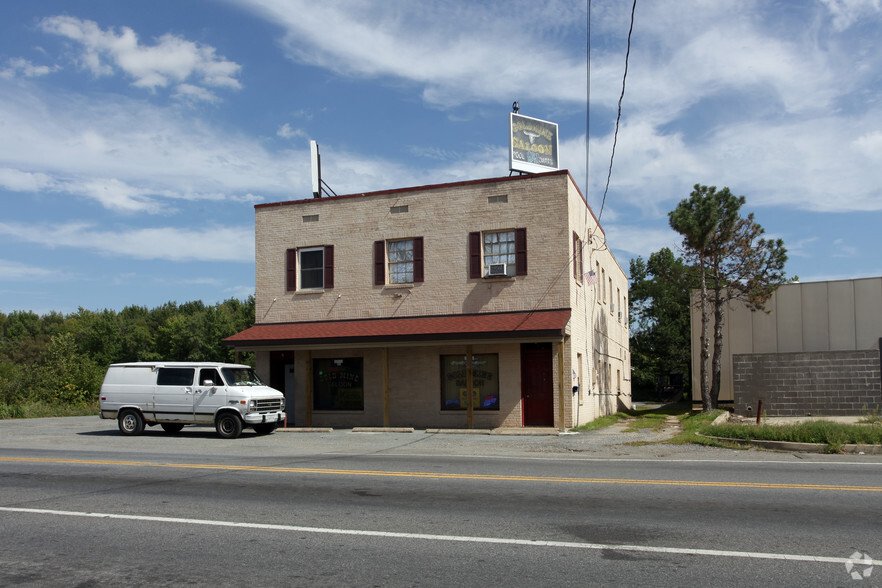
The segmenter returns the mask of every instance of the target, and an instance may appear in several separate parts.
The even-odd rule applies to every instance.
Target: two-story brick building
[[[224,341],[238,350],[256,352],[257,371],[286,394],[290,426],[390,426],[474,428],[538,426],[568,428],[630,405],[630,363],[627,322],[627,278],[607,247],[604,233],[567,170],[554,172],[256,205],[256,325]]]

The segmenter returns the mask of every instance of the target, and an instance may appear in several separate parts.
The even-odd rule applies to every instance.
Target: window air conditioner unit
[[[615,312],[615,303],[610,303],[610,313],[611,313]]]
[[[487,276],[506,276],[506,264],[502,263],[500,264],[490,264],[488,267],[488,272]]]

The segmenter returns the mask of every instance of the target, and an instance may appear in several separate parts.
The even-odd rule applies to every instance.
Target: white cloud
[[[833,251],[831,256],[835,258],[850,258],[859,256],[860,251],[857,247],[847,244],[844,239],[835,239],[832,244],[833,246]]]
[[[554,101],[583,101],[585,93],[586,59],[569,51],[566,34],[581,31],[585,20],[584,9],[567,2],[556,2],[552,5],[513,1],[502,3],[416,3],[409,0],[391,0],[373,3],[328,1],[318,3],[307,0],[239,0],[239,4],[254,10],[285,30],[284,44],[291,58],[301,62],[329,69],[344,75],[399,78],[422,84],[424,99],[432,104],[450,106],[474,100],[509,101],[514,97],[544,99]]]
[[[879,16],[882,11],[882,2],[879,0],[821,0],[833,16],[833,22],[835,27],[841,31],[846,29],[863,17]]]
[[[854,140],[853,145],[858,153],[860,153],[865,157],[877,165],[882,164],[882,131],[873,131],[860,136]]]
[[[65,278],[66,274],[58,271],[45,268],[36,267],[29,264],[24,264],[19,262],[0,259],[0,275],[2,275],[4,280],[15,281],[55,281]]]
[[[148,260],[157,259],[177,262],[192,261],[220,261],[244,263],[252,263],[254,254],[254,235],[252,227],[222,226],[207,227],[199,225],[182,228],[165,227],[110,231],[85,223],[45,224],[6,223],[0,222],[0,234],[25,242],[39,244],[48,248],[62,247],[87,249],[109,257],[125,257]]]
[[[154,45],[140,44],[136,33],[130,27],[121,27],[118,33],[112,29],[102,30],[95,21],[83,20],[68,16],[54,16],[43,19],[40,24],[44,32],[65,37],[81,44],[82,50],[78,58],[82,66],[90,70],[95,76],[112,75],[115,66],[134,79],[133,86],[154,90],[158,87],[177,86],[177,95],[202,99],[212,95],[201,86],[220,87],[239,89],[241,84],[236,77],[242,67],[217,55],[213,47],[192,42],[170,34],[160,36]]]
[[[106,209],[127,213],[138,212],[157,213],[164,207],[147,195],[145,190],[136,188],[118,179],[92,178],[79,182],[61,182],[56,185],[55,191],[63,191],[88,197],[98,202]]]
[[[6,190],[17,192],[34,192],[53,187],[55,182],[49,175],[42,173],[34,173],[8,168],[0,168],[0,187]]]
[[[666,247],[672,250],[675,254],[679,255],[679,249],[682,239],[677,233],[670,229],[649,229],[645,227],[636,225],[611,224],[604,227],[607,242],[616,251],[626,252],[629,256],[640,256],[647,258],[651,253]],[[627,263],[622,263],[623,267],[627,267]]]
[[[218,102],[219,100],[216,94],[202,87],[191,84],[181,84],[176,87],[174,97],[187,101],[195,102],[199,101],[206,102]]]
[[[293,129],[289,123],[285,123],[281,125],[277,131],[277,136],[287,139],[295,138],[303,138],[307,137],[307,133],[301,129]]]
[[[800,239],[793,242],[787,242],[786,247],[788,256],[805,257],[812,257],[806,250],[806,247],[818,241],[819,237],[809,237],[807,238]]]
[[[12,78],[20,75],[26,77],[37,77],[47,75],[58,68],[41,65],[36,65],[26,59],[20,58],[12,58],[7,60],[7,65],[4,69],[0,69],[0,78]]]
[[[116,97],[83,97],[72,94],[61,96],[45,93],[23,83],[9,86],[0,85],[0,119],[3,123],[4,140],[0,142],[0,185],[9,190],[71,194],[92,199],[109,209],[121,212],[165,212],[171,200],[228,200],[253,203],[262,199],[258,194],[282,194],[288,199],[299,193],[307,195],[309,184],[309,159],[307,146],[299,151],[269,152],[260,140],[207,128],[197,119],[139,102]]]

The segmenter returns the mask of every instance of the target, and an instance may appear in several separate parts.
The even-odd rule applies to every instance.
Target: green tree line
[[[181,304],[173,302],[151,309],[139,306],[129,306],[118,312],[113,310],[92,311],[81,307],[71,315],[52,312],[41,316],[29,311],[0,312],[0,409],[38,403],[52,406],[87,405],[96,400],[107,366],[112,363],[136,361],[234,361],[234,351],[221,343],[223,339],[254,325],[254,297],[244,300],[230,299],[210,306],[198,300]]]

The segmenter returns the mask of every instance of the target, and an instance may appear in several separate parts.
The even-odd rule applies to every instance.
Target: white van
[[[285,419],[285,401],[282,393],[263,384],[250,366],[237,364],[190,362],[134,362],[109,365],[100,392],[100,418],[105,419],[117,419],[120,431],[126,435],[137,435],[142,433],[145,426],[159,425],[167,432],[179,432],[186,424],[214,424],[219,435],[223,438],[234,439],[241,434],[243,427],[251,427],[259,434],[272,433]]]

